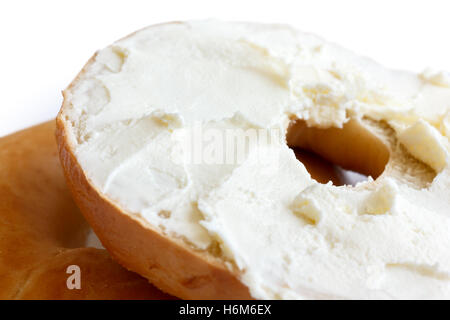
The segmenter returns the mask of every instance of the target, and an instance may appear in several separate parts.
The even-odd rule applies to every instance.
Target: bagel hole
[[[357,120],[351,120],[345,124],[342,128],[321,128],[308,126],[304,120],[292,120],[289,126],[286,137],[287,144],[294,152],[298,160],[303,163],[305,167],[312,177],[314,179],[320,183],[327,184],[330,180],[335,186],[348,185],[354,186],[358,183],[368,180],[370,175],[374,180],[382,174],[389,159],[389,149],[381,140],[363,126]]]
[[[296,157],[305,167],[313,179],[322,184],[327,184],[330,180],[334,186],[350,185],[354,186],[358,183],[369,180],[369,176],[349,170],[347,170],[336,164],[331,162],[318,154],[305,149],[290,147],[294,152]]]

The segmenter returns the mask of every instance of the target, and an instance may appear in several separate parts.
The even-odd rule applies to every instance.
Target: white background
[[[135,1],[131,0],[87,1],[50,1],[40,0],[34,1],[0,0],[0,136],[55,117],[61,103],[61,92],[70,82],[93,53],[117,39],[147,25],[166,21],[213,18],[228,20],[274,22],[294,25],[303,31],[315,33],[331,41],[336,42],[360,54],[369,56],[389,67],[420,72],[427,66],[450,71],[450,0],[440,0],[408,1],[404,0],[372,1],[363,0],[255,1],[235,0],[209,1],[191,0]]]

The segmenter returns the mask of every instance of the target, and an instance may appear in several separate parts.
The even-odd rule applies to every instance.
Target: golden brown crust
[[[17,298],[24,299],[115,299],[155,299],[162,300],[173,299],[166,294],[152,286],[144,279],[131,272],[127,271],[113,260],[105,250],[90,248],[77,248],[75,249],[63,250],[55,255],[42,261],[34,269],[31,276],[22,287],[20,294]],[[81,290],[68,290],[66,284],[68,275],[66,271],[69,265],[76,265],[80,267],[82,279],[81,284]]]
[[[65,184],[64,177],[59,163],[54,135],[55,125],[52,121],[0,139],[0,299],[166,299],[170,297],[158,290],[141,277],[124,269],[112,260],[104,249],[83,248],[90,229],[72,200]],[[66,281],[69,276],[66,272],[67,267],[74,264],[81,267],[81,290],[69,290],[66,285]]]

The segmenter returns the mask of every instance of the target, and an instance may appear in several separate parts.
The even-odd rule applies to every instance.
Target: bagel
[[[59,162],[54,134],[56,122],[52,121],[19,132],[0,139],[0,299],[166,299],[173,298],[158,290],[145,279],[123,268],[111,259],[106,250],[85,246],[91,230],[70,197]],[[69,289],[66,284],[68,277],[67,268],[72,265],[80,266],[80,289]]]
[[[147,278],[165,292],[186,299],[320,299],[350,298],[373,299],[411,298],[450,298],[450,163],[449,159],[450,115],[450,82],[448,74],[429,71],[420,75],[390,70],[312,35],[302,33],[287,26],[208,21],[155,25],[137,32],[96,53],[64,92],[64,101],[57,119],[57,138],[61,162],[72,194],[87,220],[112,256],[121,264]],[[293,152],[294,148],[316,153],[338,166],[370,177],[355,185],[335,185],[314,180]]]

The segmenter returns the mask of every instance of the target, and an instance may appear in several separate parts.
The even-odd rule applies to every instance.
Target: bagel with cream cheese
[[[158,290],[145,279],[123,268],[113,261],[105,250],[89,247],[90,228],[72,200],[65,184],[62,170],[59,163],[54,133],[56,124],[52,121],[19,132],[0,139],[0,299],[169,299],[173,298]],[[74,265],[80,267],[80,288],[68,288],[67,281],[71,274],[67,272],[69,267]]]
[[[144,279],[125,270],[112,260],[105,250],[101,250],[96,238],[71,199],[67,190],[57,155],[54,133],[55,123],[51,121],[0,139],[0,201],[0,235],[0,299],[173,299],[155,288]],[[297,151],[297,155],[318,181],[327,182],[329,178],[337,183],[343,183],[345,178],[335,167],[323,160],[305,152]],[[78,266],[80,270],[80,289],[67,287],[67,281],[72,273],[67,273],[69,266]]]
[[[390,70],[312,35],[302,33],[286,26],[206,21],[157,25],[141,30],[96,53],[64,93],[64,101],[57,119],[57,135],[60,158],[73,196],[89,223],[113,257],[121,264],[147,278],[159,288],[181,298],[226,299],[419,298],[450,298],[450,75],[429,70],[420,75]],[[304,165],[296,159],[293,147],[316,153],[341,167],[367,175],[369,179],[353,186],[324,183],[312,179]]]

